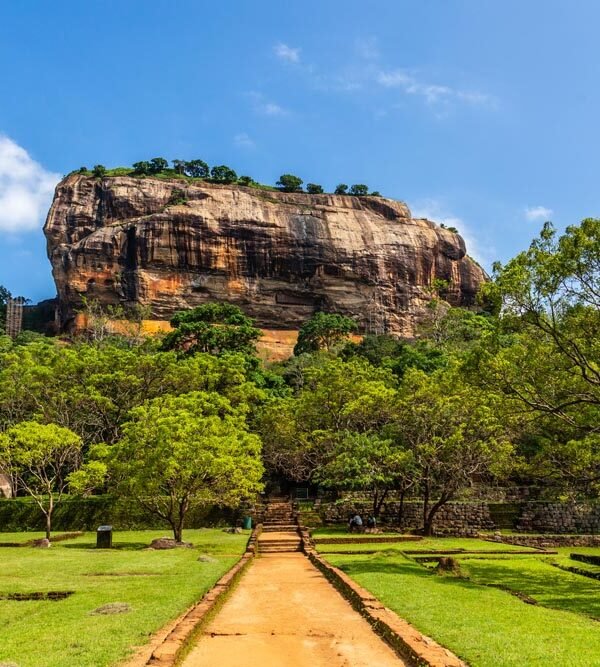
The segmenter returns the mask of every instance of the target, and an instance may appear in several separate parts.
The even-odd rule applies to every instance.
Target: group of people
[[[366,523],[366,527],[360,514],[359,513],[349,516],[348,524],[348,528],[349,532],[374,532],[376,528],[377,523],[376,518],[370,515],[367,518]]]

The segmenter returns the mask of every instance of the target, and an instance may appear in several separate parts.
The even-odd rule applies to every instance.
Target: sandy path
[[[209,624],[184,662],[183,667],[397,667],[405,664],[372,630],[368,623],[352,608],[301,553],[266,554],[256,559],[213,621]]]

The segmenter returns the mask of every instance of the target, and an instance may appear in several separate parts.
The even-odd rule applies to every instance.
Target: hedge
[[[142,508],[132,500],[109,495],[86,497],[66,497],[56,506],[53,515],[53,530],[63,531],[84,530],[95,530],[99,525],[110,524],[117,530],[131,530],[168,528],[168,524]],[[35,502],[30,498],[0,499],[0,532],[40,531],[45,529],[45,519]],[[235,525],[241,520],[240,510],[229,510],[216,507],[200,508],[189,510],[185,527],[190,528],[210,527],[224,525]]]

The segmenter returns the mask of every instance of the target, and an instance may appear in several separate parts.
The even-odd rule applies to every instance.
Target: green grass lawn
[[[600,664],[600,626],[594,617],[600,617],[600,582],[559,570],[549,563],[553,560],[568,562],[568,553],[578,549],[560,549],[560,556],[522,555],[495,557],[491,555],[482,557],[458,556],[466,578],[440,576],[409,558],[393,552],[370,555],[326,555],[329,561],[340,567],[389,607],[418,628],[458,654],[473,667],[496,667],[546,665],[557,667],[588,667]],[[538,606],[527,604],[508,591],[499,589],[497,585],[527,594],[538,601]],[[440,542],[448,544],[446,540],[431,540],[437,549]],[[588,552],[600,553],[600,548]]]
[[[26,547],[0,548],[0,594],[19,592],[75,591],[71,597],[60,601],[13,601],[0,599],[0,662],[13,662],[21,667],[63,667],[70,664],[79,667],[101,667],[115,664],[128,654],[131,647],[145,645],[150,635],[201,597],[236,561],[244,550],[249,534],[228,534],[216,529],[186,530],[183,537],[194,544],[194,548],[157,551],[143,549],[155,538],[167,535],[166,531],[134,531],[114,533],[114,550],[95,550],[95,533],[55,544],[49,550]],[[93,611],[103,605],[116,602],[130,604],[131,612],[113,615],[91,615]],[[0,537],[3,541],[26,541],[39,534],[2,533]],[[211,562],[198,562],[200,554],[211,556]]]
[[[342,550],[347,551],[391,551],[402,552],[407,550],[427,553],[432,550],[439,551],[447,550],[451,551],[459,549],[466,550],[489,551],[529,551],[533,553],[540,553],[536,549],[499,543],[473,538],[426,538],[416,541],[400,541],[396,543],[374,543],[319,544],[319,538],[332,537],[332,535],[315,531],[313,534],[316,541],[316,546],[319,552],[325,553]],[[369,535],[360,535],[365,539]]]

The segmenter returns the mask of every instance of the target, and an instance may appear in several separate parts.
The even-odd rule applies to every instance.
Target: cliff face
[[[471,306],[485,274],[466,254],[463,238],[425,219],[413,219],[406,204],[383,198],[293,194],[197,182],[126,177],[95,178],[71,174],[59,184],[44,229],[58,293],[61,323],[68,326],[83,295],[105,304],[143,304],[150,307],[154,319],[168,319],[176,310],[220,300],[236,303],[262,327],[276,329],[297,328],[318,309],[354,316],[365,331],[413,335],[415,324],[423,317],[434,278],[451,282],[446,299],[455,305]]]

